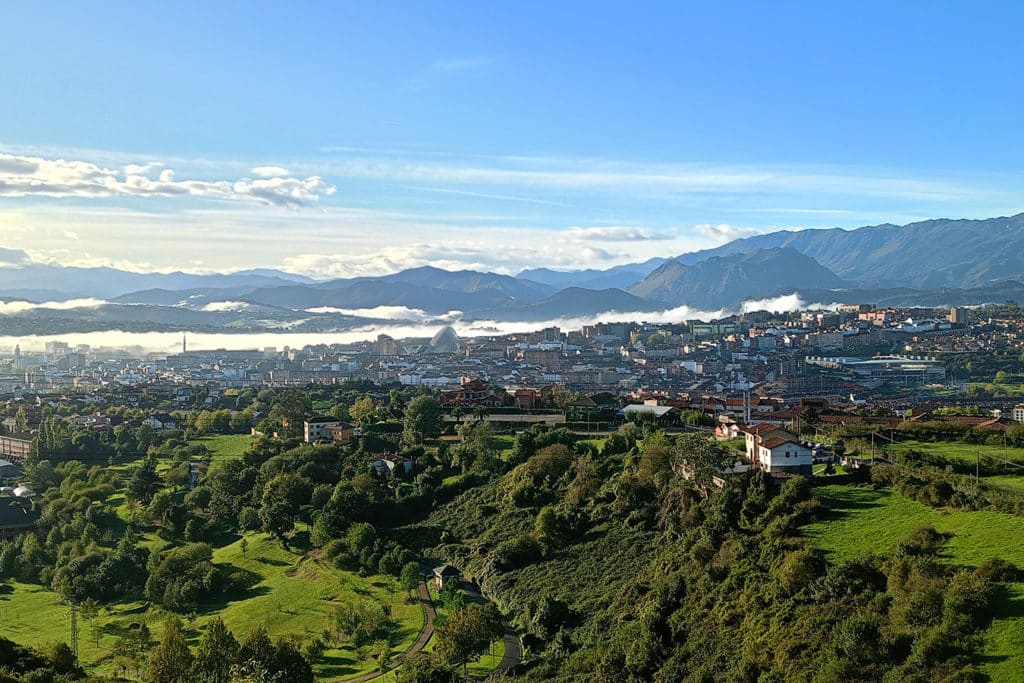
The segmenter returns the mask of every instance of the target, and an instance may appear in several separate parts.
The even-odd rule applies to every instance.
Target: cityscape
[[[5,7],[0,56],[0,518],[0,683],[718,683],[995,683],[1024,681],[1024,140],[1020,3],[514,3],[211,3],[30,3]]]

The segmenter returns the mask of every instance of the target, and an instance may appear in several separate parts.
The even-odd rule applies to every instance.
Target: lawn
[[[262,580],[249,590],[249,594],[209,612],[207,619],[219,614],[234,633],[245,633],[258,625],[263,625],[272,636],[295,635],[305,638],[320,634],[324,629],[335,605],[347,596],[360,596],[373,599],[390,606],[393,618],[401,624],[394,645],[395,653],[401,653],[410,647],[423,626],[423,610],[418,604],[404,602],[405,593],[392,579],[393,591],[388,588],[389,579],[381,576],[364,577],[327,567],[300,550],[286,551],[263,534],[248,535],[248,549],[243,555],[240,541],[214,551],[214,561],[228,563],[261,576]],[[352,647],[326,650],[323,661],[314,667],[318,680],[341,680],[376,668],[376,663],[368,660],[362,662]]]
[[[891,457],[892,452],[899,454],[911,449],[941,457],[951,462],[957,462],[974,464],[977,454],[981,455],[982,463],[992,465],[997,462],[985,456],[993,456],[1000,459],[1024,463],[1024,449],[1012,447],[967,444],[950,442],[936,442],[902,441],[891,447],[884,439],[876,439],[876,446],[885,457]]]
[[[877,491],[869,487],[832,485],[815,488],[815,494],[832,512],[830,518],[807,525],[803,531],[816,545],[824,550],[829,562],[838,563],[871,553],[885,551],[906,537],[917,527],[929,525],[940,531],[955,534],[942,555],[944,560],[958,565],[975,566],[992,557],[1002,557],[1024,568],[1024,545],[1019,542],[1024,536],[1024,518],[987,511],[965,512],[958,511],[946,512],[931,508],[887,490]],[[982,659],[983,670],[994,680],[1015,680],[1024,668],[1024,583],[1009,584],[997,608],[996,618],[985,634],[985,649]]]
[[[405,593],[399,587],[390,592],[385,576],[362,577],[325,566],[302,549],[286,550],[263,534],[252,534],[247,537],[247,548],[244,554],[240,540],[214,551],[214,562],[229,564],[254,574],[255,581],[245,594],[231,597],[221,603],[205,606],[191,619],[186,619],[187,631],[194,645],[206,624],[218,614],[241,641],[256,626],[264,626],[272,636],[295,635],[303,639],[323,632],[335,604],[348,596],[363,596],[389,605],[399,628],[394,647],[396,653],[403,652],[411,646],[423,625],[423,613],[420,605],[404,603]],[[37,645],[52,641],[70,642],[70,608],[57,603],[55,594],[43,587],[12,582],[14,594],[0,597],[0,614],[4,635],[24,644]],[[79,643],[81,660],[96,673],[114,673],[117,636],[130,622],[145,622],[158,639],[164,614],[159,609],[138,602],[104,609],[92,625],[79,617],[80,631]],[[361,659],[351,646],[327,650],[314,668],[317,679],[339,681],[376,668],[375,661]]]
[[[1016,475],[1012,474],[983,477],[983,480],[991,483],[1000,486],[1024,493],[1024,471],[1021,471],[1021,474]]]
[[[252,436],[248,434],[232,434],[228,435],[216,435],[204,436],[194,440],[190,443],[204,445],[209,452],[213,461],[224,458],[241,457],[249,448],[252,441]]]

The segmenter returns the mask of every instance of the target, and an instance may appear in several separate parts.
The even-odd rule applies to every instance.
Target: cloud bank
[[[106,305],[110,302],[92,298],[82,298],[63,301],[55,301],[40,303],[25,301],[0,301],[0,315],[11,315],[40,309],[53,310],[68,310],[82,308],[93,308]]]
[[[253,169],[255,177],[235,180],[177,180],[173,170],[165,168],[153,177],[157,164],[126,166],[123,171],[104,167],[88,161],[44,158],[0,153],[0,197],[26,197],[37,196],[62,198],[159,197],[187,197],[256,202],[267,206],[300,207],[314,205],[321,197],[334,194],[336,188],[318,176],[302,178],[284,176],[276,172],[287,169],[264,167]]]

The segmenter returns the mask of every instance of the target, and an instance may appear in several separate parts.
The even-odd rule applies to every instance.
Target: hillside
[[[748,254],[739,253],[726,256],[714,256],[690,265],[674,260],[665,263],[628,291],[634,295],[667,303],[709,309],[717,309],[736,306],[745,300],[762,298],[770,293],[786,289],[799,291],[806,288],[827,289],[843,287],[844,283],[838,276],[809,257],[789,247],[781,248],[759,249]]]
[[[517,277],[531,280],[560,288],[576,287],[591,289],[605,289],[612,288],[625,289],[635,284],[651,273],[655,269],[668,259],[657,257],[640,263],[625,264],[606,269],[590,269],[563,271],[541,268],[528,269],[520,272]]]
[[[809,256],[844,279],[868,287],[973,287],[999,280],[1018,278],[1024,269],[1024,213],[1013,216],[974,220],[935,219],[900,226],[886,224],[847,230],[842,229],[781,231],[739,239],[716,248],[682,255],[675,259],[688,266],[713,257],[747,253],[760,249],[787,247]]]
[[[991,563],[974,570],[974,558],[964,559],[965,569],[943,549],[962,547],[959,541],[907,523],[871,556],[857,553],[846,561],[821,556],[799,529],[808,522],[826,521],[846,511],[831,512],[800,477],[781,486],[758,474],[734,478],[725,490],[702,489],[673,475],[671,463],[685,461],[702,448],[700,436],[658,437],[635,443],[628,434],[608,441],[599,453],[582,444],[570,449],[560,441],[539,449],[529,438],[518,438],[505,475],[474,487],[405,531],[435,563],[452,562],[474,579],[513,619],[531,656],[521,675],[528,681],[765,680],[976,680],[986,652],[1005,652],[1005,642],[992,642],[984,623],[1001,586],[993,577]]]

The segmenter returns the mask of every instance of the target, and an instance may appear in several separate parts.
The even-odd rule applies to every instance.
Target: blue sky
[[[139,268],[234,269],[255,266],[283,267],[325,277],[383,272],[422,263],[514,271],[527,266],[599,267],[710,246],[735,236],[781,228],[846,227],[938,217],[983,217],[1022,212],[1024,59],[1018,48],[1024,5],[1018,2],[780,3],[385,3],[68,3],[14,5],[6,7],[0,65],[0,247],[25,250],[30,259]]]

